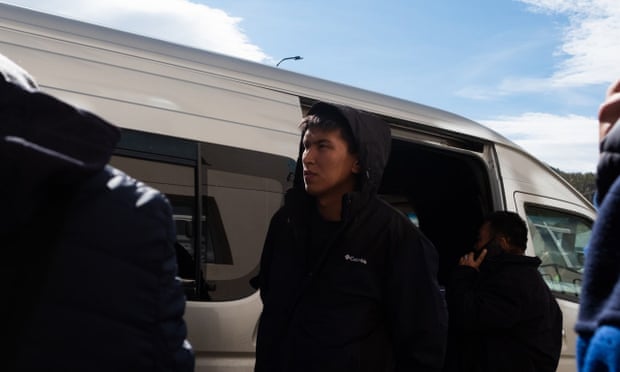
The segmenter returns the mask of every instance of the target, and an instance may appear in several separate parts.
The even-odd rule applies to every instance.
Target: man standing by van
[[[443,362],[447,321],[445,304],[436,279],[438,257],[434,247],[406,217],[378,198],[376,194],[390,151],[391,138],[388,126],[379,117],[347,107],[317,102],[301,123],[302,137],[293,188],[286,193],[284,206],[273,216],[263,250],[259,279],[263,309],[258,330],[256,372],[309,371],[325,372],[334,371],[440,371]]]
[[[524,256],[527,240],[527,226],[517,213],[498,211],[486,217],[479,231],[479,237],[474,251],[461,257],[447,292],[450,320],[451,341],[455,339],[456,343],[449,345],[449,368],[445,371],[456,372],[554,372],[558,364],[562,341],[562,317],[561,310],[539,272],[540,258]]]

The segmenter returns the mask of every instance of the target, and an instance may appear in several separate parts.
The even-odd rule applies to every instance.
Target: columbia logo
[[[353,262],[361,263],[366,265],[367,263],[366,259],[362,258],[355,257],[348,254],[347,254],[344,256],[345,260]]]

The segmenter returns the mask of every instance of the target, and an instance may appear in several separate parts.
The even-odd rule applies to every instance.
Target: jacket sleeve
[[[159,368],[178,371],[191,371],[194,367],[194,356],[190,345],[187,341],[187,328],[183,317],[186,303],[186,298],[181,284],[177,278],[177,264],[174,243],[176,239],[175,227],[171,206],[163,194],[111,167],[107,167],[106,171],[88,181],[88,189],[77,198],[89,198],[88,203],[76,198],[79,208],[72,212],[74,218],[85,222],[79,226],[83,236],[88,237],[87,247],[97,246],[100,266],[106,267],[107,276],[103,282],[92,282],[99,298],[102,317],[109,322],[98,326],[112,329],[122,323],[126,332],[114,335],[125,339],[117,344],[130,343],[136,346],[133,355],[127,357],[137,358],[141,349],[152,350],[152,362]],[[122,354],[117,345],[112,354]],[[100,343],[107,340],[100,338]]]
[[[596,196],[595,202],[600,206],[612,185],[620,175],[620,132],[616,131],[611,131],[603,140],[600,145],[600,157],[597,165],[596,182],[597,188],[595,198]]]
[[[583,335],[590,333],[598,326],[602,324],[620,327],[620,281],[618,277],[618,267],[620,260],[618,249],[620,242],[620,177],[615,180],[601,204],[597,218],[593,226],[591,237],[586,250],[586,259],[580,309],[576,330]]]
[[[411,232],[405,239],[400,239],[394,244],[395,248],[388,259],[387,290],[387,315],[389,331],[393,341],[396,367],[395,371],[440,371],[443,365],[447,334],[447,311],[445,301],[439,287],[437,280],[438,257],[434,246],[420,233]]]
[[[167,347],[171,348],[172,360],[169,367],[177,371],[190,371],[194,369],[194,355],[191,346],[187,340],[187,328],[183,318],[186,301],[185,295],[179,281],[176,277],[178,272],[176,253],[174,249],[175,235],[175,228],[170,204],[162,194],[158,194],[152,203],[158,205],[158,211],[161,223],[159,229],[165,231],[165,236],[160,236],[161,240],[157,243],[153,241],[147,244],[160,244],[164,252],[160,281],[161,285],[161,300],[160,327],[164,335]]]
[[[279,226],[284,223],[282,210],[275,213],[271,220],[265,240],[261,257],[258,276],[252,279],[252,285],[260,290],[260,294],[263,304],[269,291],[269,276],[276,236]]]
[[[123,230],[118,231],[118,235],[126,237],[133,230],[132,238],[123,240],[124,244],[131,242],[126,248],[135,252],[134,257],[140,263],[136,263],[143,271],[149,271],[158,284],[152,303],[138,302],[145,307],[156,303],[155,318],[157,332],[153,333],[153,342],[157,348],[158,367],[178,371],[192,371],[194,367],[194,353],[187,339],[187,327],[183,317],[186,303],[185,295],[180,282],[177,278],[178,272],[176,253],[174,246],[176,235],[171,205],[163,194],[139,182],[134,185],[129,177],[117,175],[123,179],[127,188],[125,196],[133,189],[133,194],[130,200],[134,205],[125,205],[125,216],[117,218],[126,218],[123,224]],[[137,281],[137,274],[133,277]]]

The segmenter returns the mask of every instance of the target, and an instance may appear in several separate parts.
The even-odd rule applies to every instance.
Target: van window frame
[[[526,254],[530,256],[536,256],[536,247],[534,247],[534,233],[531,228],[530,220],[528,216],[528,210],[537,209],[560,215],[578,220],[589,226],[591,234],[595,216],[588,210],[575,204],[558,199],[543,196],[524,192],[515,192],[514,197],[518,214],[525,220],[528,225],[528,238]],[[575,303],[579,303],[579,297],[583,275],[583,268],[586,264],[581,264],[581,274],[569,267],[564,268],[574,272],[574,274],[579,274],[581,279],[575,279],[571,283],[576,286],[575,293],[570,293],[558,290],[550,285],[550,289],[555,297],[561,299]],[[540,268],[541,275],[545,276],[543,264]]]
[[[149,184],[148,177],[153,177],[151,185],[168,197],[175,212],[186,220],[191,219],[191,227],[180,235],[191,233],[190,239],[182,239],[177,232],[177,252],[184,254],[180,249],[185,249],[192,257],[195,265],[190,278],[188,260],[184,259],[186,276],[181,280],[189,301],[237,301],[256,293],[256,288],[251,288],[251,277],[257,274],[261,251],[252,243],[250,251],[243,250],[243,241],[236,237],[239,220],[234,211],[238,209],[225,193],[245,193],[250,206],[249,212],[264,214],[263,209],[275,213],[274,208],[281,206],[284,193],[292,182],[290,176],[295,164],[285,156],[237,147],[131,129],[121,129],[123,137],[113,152],[116,162],[112,164],[122,169],[123,159],[134,159],[138,161],[125,164],[128,168],[128,175]],[[248,230],[257,236],[250,241],[263,243],[264,238],[259,235],[267,232],[267,226],[258,225]],[[167,171],[158,175],[158,164],[168,164],[185,168],[166,167]],[[178,168],[182,177],[178,185],[173,178]],[[249,188],[239,187],[239,183],[249,182],[253,182]],[[220,189],[214,194],[208,191],[211,187]],[[140,175],[141,168],[147,176],[144,180]],[[207,177],[217,177],[211,181],[207,183]],[[248,219],[252,216],[244,212]]]

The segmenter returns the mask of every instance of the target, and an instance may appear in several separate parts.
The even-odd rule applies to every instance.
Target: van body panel
[[[186,314],[186,320],[192,345],[197,353],[206,352],[218,354],[222,356],[238,353],[254,353],[256,338],[256,327],[262,306],[258,291],[256,293],[240,300],[219,302],[205,302],[191,301],[187,303]],[[229,326],[224,333],[221,328],[223,324]],[[247,332],[248,328],[252,332]]]
[[[506,146],[502,144],[496,144],[495,148],[500,166],[500,171],[506,195],[511,195],[513,191],[519,191],[529,193],[536,195],[542,195],[561,200],[578,206],[582,206],[587,209],[593,210],[592,204],[576,190],[566,181],[551,169],[529,154],[517,147],[513,146]],[[516,209],[509,197],[507,203],[511,210]]]

